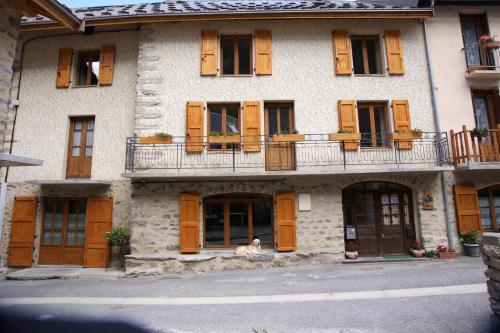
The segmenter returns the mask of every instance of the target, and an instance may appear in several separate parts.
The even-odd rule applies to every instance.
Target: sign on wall
[[[425,188],[423,194],[423,209],[428,210],[432,210],[434,207],[434,202],[432,190],[429,188]]]

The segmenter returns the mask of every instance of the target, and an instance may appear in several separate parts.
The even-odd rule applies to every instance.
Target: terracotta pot
[[[457,257],[457,256],[456,252],[438,252],[438,257],[441,259],[452,259]]]
[[[345,257],[348,259],[353,260],[358,259],[359,256],[357,251],[353,251],[353,252],[346,251],[345,253]]]

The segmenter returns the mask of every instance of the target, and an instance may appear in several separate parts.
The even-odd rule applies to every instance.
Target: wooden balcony
[[[482,135],[476,133],[471,129],[467,129],[466,126],[462,126],[462,131],[456,133],[452,130],[450,131],[450,135],[452,151],[452,157],[455,167],[478,168],[482,169],[491,168],[495,169],[500,168],[500,125],[497,125],[496,129],[490,130]]]

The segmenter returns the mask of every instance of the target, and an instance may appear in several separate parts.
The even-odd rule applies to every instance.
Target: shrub
[[[479,232],[476,230],[471,230],[466,234],[462,236],[463,242],[465,244],[478,244],[478,242]]]
[[[118,226],[114,228],[113,228],[111,232],[106,233],[105,238],[109,245],[112,246],[121,246],[128,245],[130,240],[130,231],[128,227],[122,226]]]

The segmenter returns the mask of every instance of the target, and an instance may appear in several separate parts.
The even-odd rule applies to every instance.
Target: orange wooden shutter
[[[295,192],[290,192],[288,193],[281,193],[276,195],[276,216],[277,220],[276,224],[277,228],[277,236],[276,249],[279,251],[292,251],[296,250],[296,228],[295,205]]]
[[[257,101],[245,101],[243,111],[243,150],[247,152],[256,152],[260,151],[261,147],[261,142],[260,115],[260,103]]]
[[[103,268],[108,265],[109,255],[109,247],[107,242],[104,237],[106,233],[112,231],[112,223],[113,199],[109,197],[89,197],[87,203],[86,239],[85,241],[84,256],[84,267],[90,267]]]
[[[272,46],[271,31],[255,31],[255,73],[258,75],[272,75]]]
[[[394,130],[400,132],[412,132],[410,117],[409,106],[408,100],[392,100],[392,107],[394,126]],[[407,140],[405,141],[398,141],[396,146],[400,149],[412,149],[412,140]]]
[[[335,62],[335,70],[336,74],[343,75],[351,75],[352,71],[351,50],[349,34],[347,31],[335,31],[333,34],[334,54]]]
[[[389,74],[401,75],[405,73],[401,36],[399,31],[385,31],[385,39],[388,69]]]
[[[453,188],[454,193],[457,218],[457,223],[459,235],[464,235],[470,231],[476,230],[482,233],[482,226],[477,191],[473,185],[454,185]]]
[[[36,197],[16,197],[14,202],[10,235],[8,258],[8,267],[30,267],[32,264],[32,260],[37,207],[38,202]]]
[[[111,85],[113,80],[113,73],[115,54],[115,46],[103,46],[101,50],[101,56],[99,80],[99,85]]]
[[[200,227],[200,197],[198,194],[188,193],[180,193],[180,221],[179,219],[180,226],[179,228],[180,232],[180,243],[179,245],[181,253],[197,253],[200,249],[199,237]]]
[[[56,87],[59,88],[67,88],[70,84],[71,70],[73,54],[73,48],[64,48],[60,49],[59,56],[58,70],[57,74]]]
[[[218,48],[217,37],[218,35],[216,31],[203,31],[201,39],[201,75],[208,76],[217,75],[217,52]]]
[[[203,102],[187,102],[186,119],[186,152],[202,152],[204,147],[203,146]]]
[[[354,133],[358,133],[357,126],[357,117],[356,102],[353,100],[338,100],[339,125],[339,129],[343,132]],[[345,150],[357,150],[359,143],[357,139],[356,141],[352,141],[344,142],[344,146]]]

